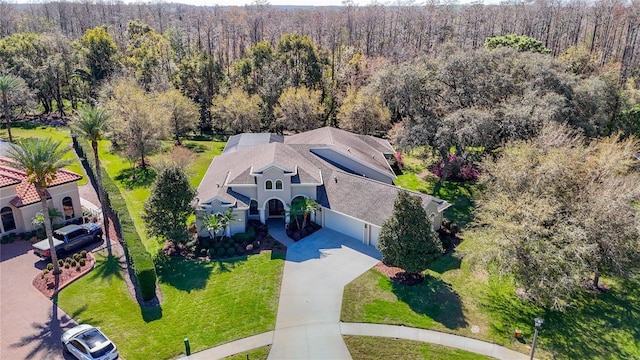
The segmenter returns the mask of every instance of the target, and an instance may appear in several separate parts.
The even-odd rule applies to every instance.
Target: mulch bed
[[[61,273],[55,276],[51,271],[43,276],[41,271],[34,279],[32,285],[45,296],[50,299],[62,289],[90,271],[94,267],[95,259],[91,253],[87,253],[85,265],[81,267],[79,271],[75,267],[65,268],[64,266],[60,267]]]
[[[420,284],[424,281],[424,274],[408,274],[405,270],[401,268],[388,266],[381,262],[380,262],[374,266],[374,269],[379,272],[386,276],[395,282],[402,285],[408,286],[412,286]]]

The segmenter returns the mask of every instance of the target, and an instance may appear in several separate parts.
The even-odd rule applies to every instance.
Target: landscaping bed
[[[254,220],[250,220],[247,232],[235,234],[231,237],[197,237],[194,242],[190,242],[186,244],[180,243],[176,244],[171,241],[167,241],[163,247],[162,251],[164,255],[172,257],[180,257],[191,259],[206,260],[207,258],[211,260],[219,260],[270,252],[274,255],[284,257],[286,253],[286,246],[277,241],[269,234],[267,225]]]
[[[92,254],[82,251],[64,259],[60,259],[58,263],[63,262],[60,266],[61,274],[53,275],[53,266],[50,262],[47,268],[35,277],[32,284],[39,291],[48,298],[52,298],[57,293],[68,285],[87,273],[92,269],[95,263],[95,259]]]
[[[287,225],[286,232],[287,236],[296,242],[312,234],[317,230],[321,229],[321,226],[314,222],[309,222],[303,228],[299,229],[297,223],[292,221]]]

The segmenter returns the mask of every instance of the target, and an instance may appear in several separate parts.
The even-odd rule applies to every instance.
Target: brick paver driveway
[[[32,286],[32,280],[41,270],[35,266],[44,266],[43,262],[38,262],[37,257],[30,252],[30,242],[17,242],[12,244],[4,244],[0,246],[0,359],[63,359],[60,343],[60,336],[67,329],[75,325],[72,319]]]

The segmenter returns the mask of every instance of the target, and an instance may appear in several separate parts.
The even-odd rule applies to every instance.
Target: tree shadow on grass
[[[460,268],[461,262],[460,258],[456,257],[453,252],[445,255],[441,257],[441,258],[434,262],[429,266],[429,270],[442,274],[448,271],[458,269]]]
[[[127,189],[132,189],[140,187],[147,187],[151,185],[154,181],[156,177],[156,172],[152,168],[148,167],[144,169],[138,169],[134,167],[130,167],[122,170],[120,172],[114,179],[124,184]]]
[[[473,213],[474,204],[472,199],[474,188],[474,184],[469,182],[464,182],[446,181],[443,183],[437,182],[434,187],[433,193],[435,197],[448,201],[452,206],[445,210],[445,217],[457,224],[459,228],[464,228],[473,218]]]
[[[106,257],[103,261],[97,262],[94,268],[91,273],[91,279],[101,278],[111,282],[111,278],[115,276],[117,278],[121,280],[124,278],[122,273],[126,268],[126,263],[119,257],[111,255]]]
[[[194,290],[204,289],[213,270],[213,266],[207,261],[192,260],[181,258],[169,258],[156,264],[156,269],[159,281],[167,284],[179,290],[190,292]]]
[[[518,298],[510,291],[491,289],[486,306],[490,313],[492,330],[504,337],[512,337],[516,328],[522,330],[527,343],[530,343],[534,332],[533,319],[541,316],[545,321],[539,333],[538,342],[539,347],[553,354],[556,359],[591,359],[595,358],[632,359],[640,358],[640,349],[637,344],[640,339],[640,288],[638,282],[625,282],[604,293],[591,293],[583,290],[576,295],[576,305],[563,312],[546,311]]]
[[[431,276],[427,276],[422,284],[411,286],[405,286],[392,281],[392,291],[399,299],[407,304],[415,313],[428,316],[435,321],[440,323],[450,329],[459,329],[467,326],[467,322],[463,313],[462,303],[459,295],[451,289],[451,285],[437,278]]]

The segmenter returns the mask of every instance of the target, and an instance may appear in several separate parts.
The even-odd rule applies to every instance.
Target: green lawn
[[[138,232],[148,252],[155,255],[162,245],[156,239],[148,237],[141,216],[145,202],[150,195],[150,187],[155,177],[155,172],[150,168],[146,173],[140,169],[134,169],[132,163],[115,153],[110,151],[111,145],[109,140],[100,141],[99,148],[100,159],[108,174],[114,180],[123,196]],[[213,157],[221,153],[225,143],[209,141],[184,141],[185,147],[193,149],[196,157],[188,169],[192,186],[198,186],[204,176]]]
[[[267,360],[271,346],[264,346],[244,352],[233,355],[225,358],[225,359],[230,360]]]
[[[159,283],[162,293],[162,306],[158,308],[141,308],[129,295],[119,263],[114,259],[98,255],[98,262],[94,270],[62,291],[57,300],[59,306],[78,322],[101,326],[103,331],[116,343],[123,357],[128,360],[166,359],[173,358],[184,352],[183,338],[189,337],[192,352],[196,352],[213,346],[274,329],[278,298],[284,260],[271,259],[270,254],[266,253],[235,261],[213,262],[203,262],[172,259],[158,270]]]
[[[431,195],[449,202],[453,205],[444,212],[446,218],[452,221],[462,228],[472,220],[473,203],[472,198],[475,184],[468,182],[462,182],[446,181],[440,184],[437,178],[427,171],[419,158],[410,154],[405,154],[404,157],[405,168],[402,174],[398,175],[394,183],[403,188]]]
[[[63,146],[66,146],[70,151],[66,154],[65,159],[70,159],[74,162],[66,167],[67,169],[83,176],[83,177],[78,183],[78,185],[82,185],[87,184],[88,180],[84,173],[83,169],[72,148],[72,142],[69,129],[65,127],[60,127],[34,126],[25,124],[15,123],[11,130],[14,141],[25,138],[45,138],[50,137],[56,141],[61,141]],[[2,138],[8,140],[7,130],[3,129],[0,132]]]
[[[381,337],[351,336],[344,336],[344,340],[354,360],[400,359],[407,360],[475,360],[490,359],[492,358],[462,350],[449,348],[444,346],[402,339],[385,338]]]
[[[623,359],[640,358],[640,282],[619,283],[609,279],[604,281],[611,286],[611,291],[602,295],[585,292],[578,295],[576,307],[568,309],[566,313],[547,312],[517,298],[514,294],[515,289],[507,280],[501,280],[482,271],[472,271],[465,261],[461,262],[451,255],[447,255],[431,266],[427,272],[430,276],[420,286],[408,287],[397,284],[375,270],[371,270],[346,286],[344,294],[341,320],[347,322],[360,322],[398,324],[453,333],[496,343],[524,353],[528,352],[532,338],[534,317],[543,317],[545,321],[539,339],[539,350],[535,353],[542,358],[573,359]],[[523,330],[525,343],[521,343],[512,338],[516,329]],[[459,247],[473,247],[472,241],[466,240]],[[479,327],[478,334],[471,331],[473,324]]]

